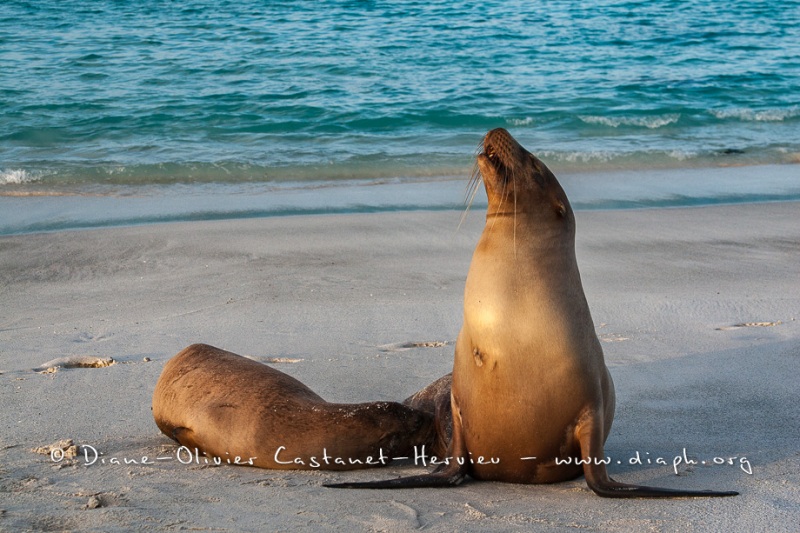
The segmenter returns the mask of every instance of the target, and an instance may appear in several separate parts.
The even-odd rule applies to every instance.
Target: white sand
[[[0,530],[156,530],[523,531],[531,530],[792,531],[800,525],[800,387],[800,203],[778,203],[692,209],[578,212],[578,257],[588,299],[617,389],[617,417],[605,451],[616,463],[609,468],[620,481],[682,488],[740,490],[741,496],[721,499],[607,500],[590,493],[583,479],[547,486],[470,482],[454,489],[415,489],[404,491],[349,491],[323,488],[322,482],[349,479],[374,479],[420,471],[411,465],[351,473],[269,471],[243,467],[183,465],[175,459],[150,465],[86,464],[82,457],[66,467],[30,450],[68,438],[120,460],[174,455],[176,447],[156,429],[150,411],[150,396],[165,360],[190,343],[207,342],[245,355],[289,361],[273,365],[301,380],[327,399],[337,401],[400,400],[450,370],[453,345],[407,348],[408,343],[454,340],[460,326],[463,284],[484,213],[474,211],[458,231],[459,212],[346,215],[191,223],[3,237],[0,244]],[[56,359],[79,356],[115,360],[111,366],[73,368],[64,363],[48,374],[32,370]],[[735,457],[734,465],[681,467],[676,477],[671,461],[684,450],[697,461]],[[627,464],[638,451],[644,465]],[[662,456],[670,465],[646,464]],[[743,456],[753,473],[742,471]]]

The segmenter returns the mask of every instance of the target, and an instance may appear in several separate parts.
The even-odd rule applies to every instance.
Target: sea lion
[[[379,402],[355,404],[328,403],[298,380],[266,365],[221,349],[201,344],[195,344],[186,348],[167,362],[155,387],[152,403],[154,420],[161,431],[194,453],[195,449],[217,463],[244,464],[265,468],[350,470],[387,464],[392,458],[411,455],[414,445],[433,444],[435,433],[433,415],[395,402]]]
[[[426,455],[433,455],[439,457],[445,457],[452,434],[452,415],[450,401],[452,382],[452,373],[443,376],[403,401],[403,405],[416,409],[434,416],[435,420],[435,437],[432,442],[425,443],[427,447],[424,451]]]
[[[502,128],[486,133],[478,159],[474,185],[481,176],[488,199],[486,223],[472,259],[465,286],[463,325],[456,342],[451,395],[452,436],[447,455],[451,459],[431,474],[374,482],[327,485],[344,488],[392,488],[458,485],[468,475],[476,479],[535,484],[570,480],[584,473],[588,486],[601,497],[628,497],[731,496],[737,492],[685,491],[622,484],[610,479],[605,467],[604,444],[611,428],[615,405],[614,389],[583,291],[575,254],[575,220],[569,201],[553,173]]]

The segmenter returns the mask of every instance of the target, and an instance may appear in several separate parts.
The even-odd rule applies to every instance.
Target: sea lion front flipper
[[[444,487],[455,486],[461,483],[466,475],[460,471],[465,469],[453,462],[442,470],[438,470],[428,474],[371,482],[354,482],[330,484],[322,485],[329,488],[350,488],[373,489],[408,488],[439,487]]]
[[[576,427],[575,434],[576,438],[580,444],[584,473],[587,484],[591,490],[601,497],[617,498],[666,498],[689,497],[711,497],[734,496],[740,494],[735,491],[698,491],[662,488],[627,484],[615,481],[609,477],[604,460],[603,441],[603,424],[599,414],[594,412],[585,415]]]

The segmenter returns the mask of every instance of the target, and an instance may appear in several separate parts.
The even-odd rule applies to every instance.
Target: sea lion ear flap
[[[566,207],[563,201],[561,200],[556,200],[556,204],[555,205],[556,211],[559,216],[559,217],[564,218],[566,215],[566,211],[567,213]]]

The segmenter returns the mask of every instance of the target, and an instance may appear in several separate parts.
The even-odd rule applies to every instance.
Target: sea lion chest
[[[497,458],[500,465],[474,465],[471,471],[484,479],[499,478],[508,479],[509,468],[524,478],[535,477],[536,461],[520,462],[525,457],[553,458],[571,454],[574,447],[570,430],[588,400],[598,394],[598,360],[594,353],[597,340],[583,293],[572,247],[555,246],[546,249],[484,235],[474,255],[465,287],[464,325],[457,341],[453,378],[453,393],[462,417],[467,448],[472,455]]]

